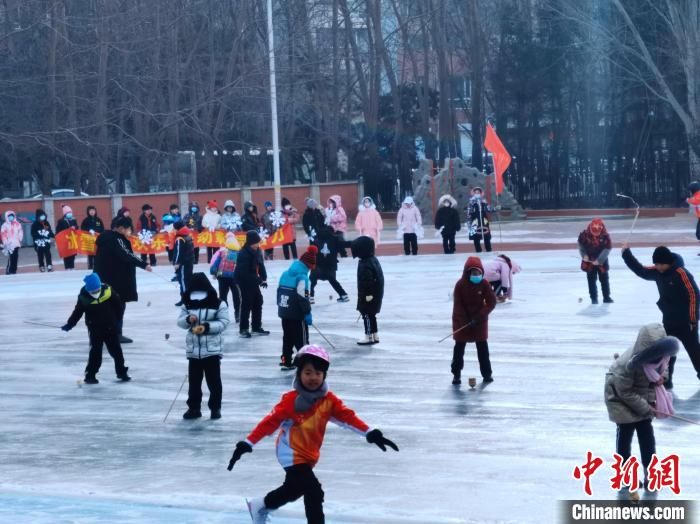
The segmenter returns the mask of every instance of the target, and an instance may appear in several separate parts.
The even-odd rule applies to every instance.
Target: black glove
[[[268,285],[266,281],[262,281],[260,284],[260,286],[261,288],[265,289],[269,286]]]
[[[244,441],[239,441],[236,445],[236,447],[231,458],[227,469],[230,471],[232,470],[236,462],[241,458],[243,454],[252,452],[252,448],[251,445]]]
[[[67,332],[71,330],[72,328],[73,327],[68,324],[66,324],[61,327],[61,329],[65,332]]]
[[[385,438],[380,430],[374,429],[366,435],[366,438],[369,443],[376,444],[382,451],[386,452],[386,448],[385,445],[390,447],[398,452],[399,450],[398,446],[390,440]]]
[[[467,325],[468,328],[475,328],[478,323],[479,322],[475,319],[472,319]]]

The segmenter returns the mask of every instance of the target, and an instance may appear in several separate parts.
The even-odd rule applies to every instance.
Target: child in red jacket
[[[322,524],[325,520],[323,509],[323,490],[312,469],[318,461],[327,423],[331,420],[366,437],[367,441],[386,451],[386,445],[398,452],[398,447],[391,441],[383,437],[382,432],[377,429],[370,430],[366,424],[334,394],[330,391],[325,380],[330,362],[328,354],[324,348],[316,345],[306,345],[298,352],[295,359],[297,371],[293,385],[294,390],[284,394],[279,402],[272,410],[253,430],[244,441],[238,442],[228,466],[230,472],[242,454],[252,452],[254,445],[280,428],[276,444],[276,451],[279,463],[285,469],[286,475],[283,485],[270,492],[263,498],[247,501],[253,523],[266,522],[268,513],[303,496],[308,524]]]

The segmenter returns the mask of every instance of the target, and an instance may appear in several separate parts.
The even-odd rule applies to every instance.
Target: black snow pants
[[[481,374],[483,378],[491,378],[492,374],[492,370],[490,361],[488,343],[486,340],[476,342],[477,355]],[[456,340],[453,352],[453,358],[451,366],[451,370],[454,375],[460,375],[464,365],[464,354],[466,346],[466,342],[457,342]]]
[[[314,473],[311,466],[307,464],[298,464],[293,466],[285,468],[285,479],[283,485],[265,495],[264,501],[265,507],[272,510],[277,509],[285,504],[296,500],[303,496],[306,516],[308,524],[325,524],[323,509],[324,493],[321,485]]]

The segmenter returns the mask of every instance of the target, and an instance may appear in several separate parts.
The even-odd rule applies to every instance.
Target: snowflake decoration
[[[232,225],[234,230],[238,230],[241,229],[242,225],[242,220],[240,216],[241,215],[235,214],[234,215],[231,220]]]
[[[329,248],[327,243],[325,243],[320,251],[324,256],[326,256],[330,255],[331,252]]]
[[[269,233],[265,228],[261,227],[258,229],[258,233],[260,237],[262,242],[266,241],[269,236]]]
[[[278,211],[273,211],[270,215],[271,222],[274,227],[277,228],[281,228],[286,223],[286,219],[282,213]]]
[[[154,236],[152,232],[147,230],[143,230],[138,233],[138,237],[142,244],[148,245],[152,244],[153,240],[153,236]]]
[[[315,228],[311,227],[308,236],[310,240],[310,241],[314,241],[317,235]]]

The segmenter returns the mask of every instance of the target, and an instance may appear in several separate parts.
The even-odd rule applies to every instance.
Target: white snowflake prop
[[[324,256],[328,256],[331,252],[329,248],[327,243],[324,243],[324,244],[321,250],[320,251]]]
[[[262,242],[266,241],[269,236],[269,233],[265,228],[261,227],[258,229],[258,233],[260,237]]]
[[[277,211],[273,211],[270,215],[270,219],[273,226],[278,229],[279,228],[283,227],[286,222],[286,218],[285,217],[281,212]]]
[[[231,220],[232,220],[233,230],[236,231],[240,230],[242,226],[242,220],[240,216],[240,215],[235,214]]]
[[[317,237],[317,233],[315,229],[316,228],[311,227],[309,232],[308,237],[311,242],[315,241],[316,237]]]
[[[138,233],[138,237],[139,239],[143,244],[148,245],[152,244],[153,240],[153,236],[154,236],[152,232],[147,230],[143,230]]]

